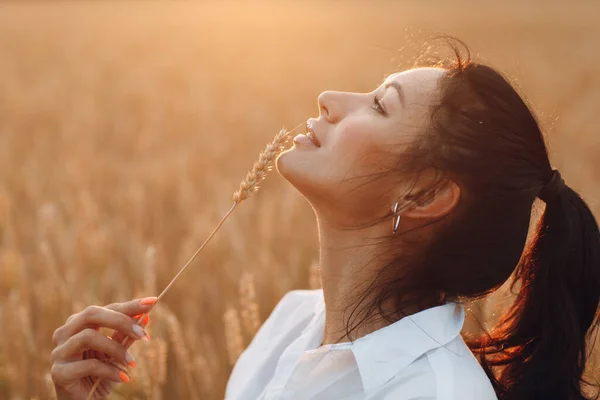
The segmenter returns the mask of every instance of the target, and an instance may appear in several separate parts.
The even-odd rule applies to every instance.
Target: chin
[[[293,148],[292,148],[280,154],[275,161],[275,165],[277,172],[303,194],[309,192],[314,182],[311,181],[310,173],[311,169],[307,168],[307,160],[302,158],[302,154]]]
[[[296,157],[296,152],[293,147],[283,152],[276,158],[275,162],[275,166],[278,173],[284,178],[289,181],[293,184],[294,176],[298,174],[296,170],[299,163],[298,157]]]
[[[278,155],[275,161],[275,168],[280,175],[287,179],[286,177],[288,168],[289,160],[288,161],[290,151],[293,149],[289,149],[285,151]]]

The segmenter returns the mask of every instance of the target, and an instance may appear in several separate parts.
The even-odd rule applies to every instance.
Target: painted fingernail
[[[144,327],[148,324],[149,320],[149,315],[146,315],[142,321],[142,326]]]
[[[120,371],[119,374],[119,376],[122,382],[126,383],[129,382],[130,379],[128,375],[122,371]]]
[[[146,335],[146,334],[143,328],[140,326],[134,323],[132,329],[134,333],[138,338],[139,339],[143,339]]]
[[[135,334],[138,338],[143,340],[148,341],[150,340],[150,337],[148,333],[140,326],[134,323],[133,328],[132,328]]]
[[[133,368],[137,367],[136,366],[136,362],[134,357],[128,352],[126,352],[126,358],[125,356],[126,362],[127,364]]]
[[[148,298],[141,299],[140,304],[143,305],[151,305],[155,303],[159,299],[156,297],[146,297]]]

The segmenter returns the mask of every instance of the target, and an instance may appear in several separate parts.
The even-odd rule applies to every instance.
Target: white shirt
[[[324,337],[325,313],[323,290],[296,290],[286,293],[236,362],[226,388],[226,400],[339,400],[379,399],[392,400],[497,400],[490,381],[460,335],[464,320],[464,309],[459,303],[450,303],[421,311],[355,340],[353,344],[349,342],[320,346]]]

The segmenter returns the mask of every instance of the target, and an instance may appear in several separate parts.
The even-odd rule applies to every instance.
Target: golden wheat
[[[217,225],[209,236],[188,261],[172,279],[159,295],[157,300],[148,313],[140,316],[136,323],[140,326],[144,318],[166,294],[172,286],[216,233],[235,208],[259,189],[258,185],[272,168],[273,163],[277,156],[284,150],[284,146],[288,138],[289,133],[285,128],[281,128],[272,141],[267,144],[265,149],[259,155],[258,160],[254,163],[253,167],[244,180],[240,183],[240,189],[233,194],[234,204]],[[193,399],[198,398],[198,396],[193,388],[192,379],[190,375],[191,369],[188,360],[188,352],[180,349],[183,344],[180,333],[177,319],[170,314],[167,315],[170,320],[169,326],[178,339],[176,348],[178,356],[181,360],[185,360],[184,369],[187,384],[190,389]],[[121,362],[108,358],[104,361],[123,371],[128,372],[128,366]],[[97,378],[88,395],[87,400],[90,400],[101,383],[103,379]],[[134,343],[129,337],[125,337],[121,344],[128,348]],[[152,251],[150,251],[146,257],[150,266],[152,266]],[[299,124],[294,130],[300,126]]]
[[[247,271],[242,274],[239,282],[240,292],[239,294],[241,307],[240,316],[242,323],[247,334],[251,337],[257,332],[261,324],[259,306],[256,297],[254,279],[253,273]]]
[[[223,322],[225,329],[226,343],[230,366],[234,366],[233,365],[243,350],[243,339],[241,326],[239,312],[233,305],[229,305],[226,310],[223,316]]]
[[[166,317],[166,323],[168,332],[179,368],[180,375],[183,375],[186,388],[190,399],[199,399],[200,397],[197,390],[194,377],[192,375],[193,370],[192,363],[190,359],[192,353],[186,344],[182,329],[178,320],[172,312],[166,307],[164,307],[164,313]]]
[[[283,127],[275,137],[271,143],[267,144],[266,148],[260,154],[258,159],[254,164],[252,169],[248,173],[245,179],[241,182],[239,190],[233,194],[233,200],[235,204],[240,203],[250,197],[253,193],[259,189],[259,184],[266,176],[267,172],[272,169],[273,163],[277,156],[284,148],[285,143],[290,135],[288,133]],[[295,127],[292,131],[296,129]]]
[[[411,67],[427,30],[455,34],[466,41],[481,58],[517,79],[547,130],[554,162],[600,216],[596,111],[600,108],[597,42],[600,27],[596,22],[600,4],[594,1],[508,2],[399,3],[389,2],[348,2],[342,10],[336,2],[272,2],[268,11],[242,2],[59,2],[2,2],[0,14],[0,77],[0,319],[4,334],[0,344],[0,399],[54,399],[50,372],[51,333],[71,315],[91,304],[103,304],[156,294],[196,249],[199,239],[214,227],[228,208],[237,175],[254,161],[248,149],[263,146],[263,133],[315,114],[317,94],[326,89],[370,91],[389,73]],[[184,333],[198,396],[203,400],[222,399],[231,368],[223,318],[229,304],[242,310],[239,282],[243,273],[252,272],[257,307],[262,322],[285,291],[318,287],[318,243],[313,212],[296,190],[281,179],[266,179],[264,192],[251,207],[240,207],[200,262],[161,303],[170,309]],[[110,399],[150,399],[150,391],[165,398],[192,398],[163,316],[157,307],[151,325],[152,341],[139,343],[130,350],[139,361],[130,383],[115,386]],[[497,317],[515,296],[503,288],[474,310],[479,320]],[[153,353],[160,338],[165,348],[163,371],[149,373],[145,353]],[[588,369],[591,375],[600,376],[599,344]],[[246,346],[252,339],[244,327],[234,341]],[[479,326],[470,314],[464,330],[479,333]]]

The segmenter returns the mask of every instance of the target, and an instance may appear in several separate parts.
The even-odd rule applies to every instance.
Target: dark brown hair
[[[481,338],[467,342],[490,378],[500,400],[534,399],[587,399],[582,389],[583,375],[590,346],[585,344],[599,323],[600,285],[600,235],[597,223],[587,205],[577,193],[567,186],[547,202],[541,219],[527,247],[526,243],[533,203],[540,191],[553,175],[544,138],[533,113],[507,79],[491,67],[472,61],[467,46],[456,38],[444,37],[456,58],[443,65],[447,72],[441,80],[439,98],[431,110],[430,123],[419,141],[411,149],[409,168],[414,171],[432,168],[440,172],[439,186],[450,178],[461,187],[460,202],[449,215],[436,222],[435,234],[410,258],[395,259],[384,267],[366,291],[360,292],[346,325],[346,336],[374,315],[393,323],[409,305],[434,306],[452,299],[481,297],[498,288],[513,275],[518,292],[516,300],[496,328]],[[391,312],[382,305],[391,299],[397,307]],[[461,46],[467,56],[461,56]]]

